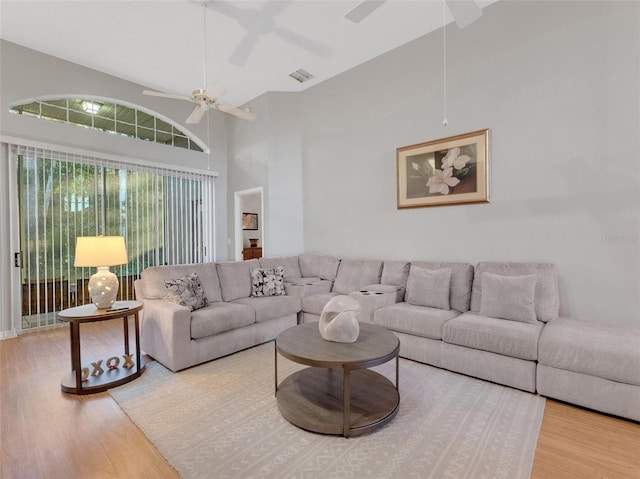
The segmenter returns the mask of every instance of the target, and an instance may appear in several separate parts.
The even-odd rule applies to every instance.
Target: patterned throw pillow
[[[165,280],[165,285],[168,291],[167,295],[162,299],[173,302],[189,308],[191,311],[199,309],[209,305],[199,278],[196,273],[192,273],[183,278]]]
[[[265,269],[255,268],[251,269],[251,276],[252,290],[251,295],[255,297],[266,296],[278,296],[286,294],[284,287],[284,268],[280,266],[272,269]]]

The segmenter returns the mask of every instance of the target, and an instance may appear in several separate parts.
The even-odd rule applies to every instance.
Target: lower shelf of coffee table
[[[343,390],[343,370],[310,367],[299,371],[289,376],[278,386],[277,403],[283,417],[293,424],[303,429],[323,434],[344,435]],[[399,394],[392,382],[377,372],[366,369],[359,369],[351,372],[350,417],[349,436],[366,433],[389,422],[397,413],[399,405]]]

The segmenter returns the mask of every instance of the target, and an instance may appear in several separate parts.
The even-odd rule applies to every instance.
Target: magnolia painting
[[[488,130],[480,131],[397,149],[398,193],[398,208],[445,205],[452,204],[488,202]]]

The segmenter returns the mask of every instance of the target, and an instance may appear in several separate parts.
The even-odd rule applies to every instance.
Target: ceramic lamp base
[[[98,271],[90,277],[88,288],[91,299],[94,305],[99,309],[107,309],[111,307],[115,301],[117,296],[119,283],[116,275],[109,271],[109,267],[98,267]]]

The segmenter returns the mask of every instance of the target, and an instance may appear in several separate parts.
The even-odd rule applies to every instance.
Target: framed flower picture
[[[489,129],[486,129],[460,135],[399,148],[397,150],[397,208],[424,207],[489,202],[489,165],[488,142]]]

